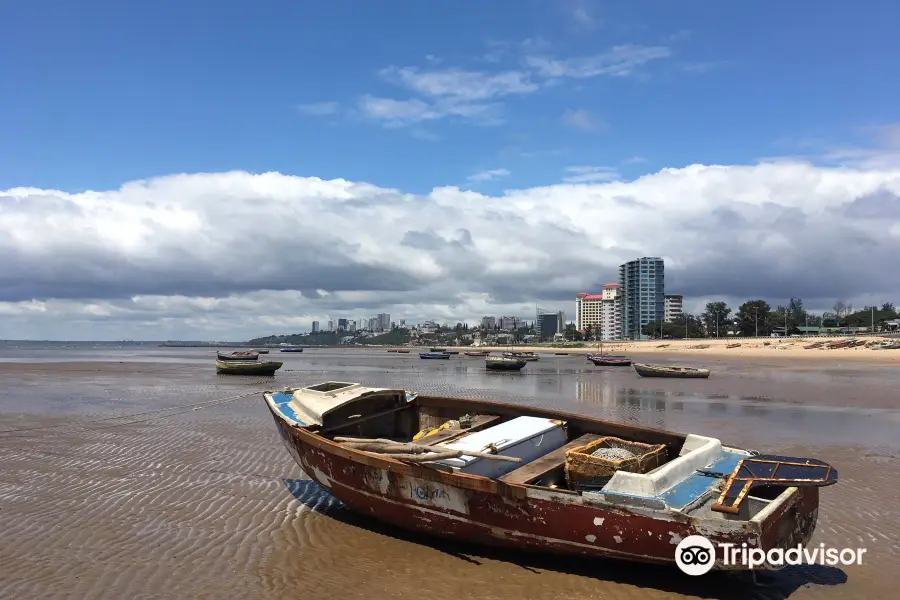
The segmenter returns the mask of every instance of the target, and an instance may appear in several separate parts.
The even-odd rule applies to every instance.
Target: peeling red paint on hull
[[[704,535],[714,542],[746,543],[751,547],[761,544],[764,549],[807,543],[815,526],[818,503],[818,489],[802,490],[767,518],[762,525],[733,521],[718,521],[718,526],[710,528],[707,521],[690,518],[679,513],[649,516],[623,507],[608,508],[581,503],[579,496],[551,490],[510,486],[498,493],[496,481],[456,476],[422,467],[413,467],[375,458],[355,459],[348,452],[306,431],[288,426],[273,414],[285,444],[298,463],[311,478],[356,512],[405,529],[438,537],[497,547],[580,556],[615,558],[647,563],[674,563],[674,549],[681,539],[694,534]],[[720,556],[716,568],[722,568]]]

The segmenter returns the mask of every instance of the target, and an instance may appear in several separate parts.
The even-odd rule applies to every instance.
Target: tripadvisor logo
[[[764,565],[779,567],[787,565],[816,564],[828,566],[862,564],[862,557],[868,549],[862,548],[846,548],[842,549],[827,547],[823,544],[812,548],[804,548],[802,544],[787,549],[775,548],[765,551],[759,548],[749,547],[745,542],[739,546],[733,543],[717,543],[723,566],[732,567],[739,565],[751,569]],[[714,567],[716,556],[716,548],[705,536],[691,535],[681,541],[675,549],[675,561],[680,570],[689,575],[696,576],[705,574]]]

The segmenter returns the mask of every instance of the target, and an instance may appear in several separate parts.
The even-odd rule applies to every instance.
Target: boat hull
[[[217,359],[224,361],[254,361],[258,360],[259,354],[257,351],[249,351],[247,352],[231,352],[225,353],[221,352],[217,352]]]
[[[577,556],[621,559],[636,562],[673,564],[677,542],[690,535],[704,535],[712,541],[764,548],[786,548],[808,543],[817,522],[818,488],[790,488],[783,493],[787,497],[760,522],[721,521],[715,528],[683,514],[654,515],[646,509],[606,508],[582,503],[580,495],[542,488],[508,484],[488,478],[456,475],[352,451],[285,422],[269,407],[286,448],[309,477],[354,511],[401,528],[443,538],[496,547]],[[715,569],[742,569],[724,565],[719,556]]]
[[[216,361],[216,373],[226,375],[238,375],[259,376],[274,375],[275,372],[282,367],[283,363],[276,361],[259,362],[243,361]]]
[[[602,358],[598,358],[590,357],[589,360],[596,366],[611,366],[624,367],[631,366],[632,362],[630,359]]]
[[[711,372],[706,369],[693,369],[679,368],[677,370],[663,366],[649,365],[633,363],[634,370],[642,377],[675,378],[708,378]]]
[[[487,370],[502,371],[519,371],[523,369],[526,365],[525,361],[517,363],[509,362],[487,362],[485,366]]]

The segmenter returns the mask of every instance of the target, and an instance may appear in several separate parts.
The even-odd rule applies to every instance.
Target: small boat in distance
[[[464,354],[469,357],[486,357],[490,355],[490,351],[484,350],[478,351],[466,351]]]
[[[432,351],[430,352],[423,352],[419,353],[420,359],[445,359],[449,361],[450,355],[443,352],[438,352]]]
[[[525,359],[515,358],[507,356],[488,356],[485,361],[485,366],[487,370],[506,371],[519,371],[527,365],[527,361]]]
[[[710,374],[710,369],[662,365],[639,363],[633,363],[633,368],[640,376],[645,377],[682,378],[708,378]]]
[[[256,351],[241,351],[225,352],[217,351],[217,359],[225,361],[256,361],[260,354]]]
[[[226,375],[245,375],[260,376],[273,375],[284,363],[276,361],[224,361],[216,360],[216,373]]]
[[[446,349],[434,347],[432,348],[430,348],[430,352],[446,352]]]
[[[410,350],[406,349],[399,349],[395,351],[398,353],[402,353],[407,354],[405,353],[410,353]]]
[[[302,353],[304,348],[300,347],[285,347],[280,349],[280,352],[285,353]]]
[[[412,393],[401,388],[373,388],[350,382],[327,381],[312,386],[264,392],[263,398],[287,450],[309,477],[358,514],[427,535],[520,551],[526,550],[592,558],[675,565],[677,541],[701,534],[712,543],[716,570],[747,570],[746,562],[725,559],[726,546],[759,548],[769,558],[773,549],[790,550],[810,543],[820,512],[820,488],[838,483],[838,471],[822,460],[759,454],[705,435],[680,433],[531,406]],[[764,562],[757,570],[778,569],[781,565]]]
[[[533,352],[529,351],[507,351],[502,354],[503,357],[519,359],[530,362],[539,360],[539,356]]]
[[[587,358],[591,362],[596,366],[629,366],[632,364],[632,360],[624,356],[600,355],[592,355]]]

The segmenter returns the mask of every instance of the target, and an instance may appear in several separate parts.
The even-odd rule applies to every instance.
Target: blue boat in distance
[[[442,359],[449,360],[450,355],[443,352],[420,352],[419,355],[421,359]]]
[[[280,352],[285,353],[294,352],[298,352],[302,353],[304,348],[300,347],[285,347],[280,349]]]

